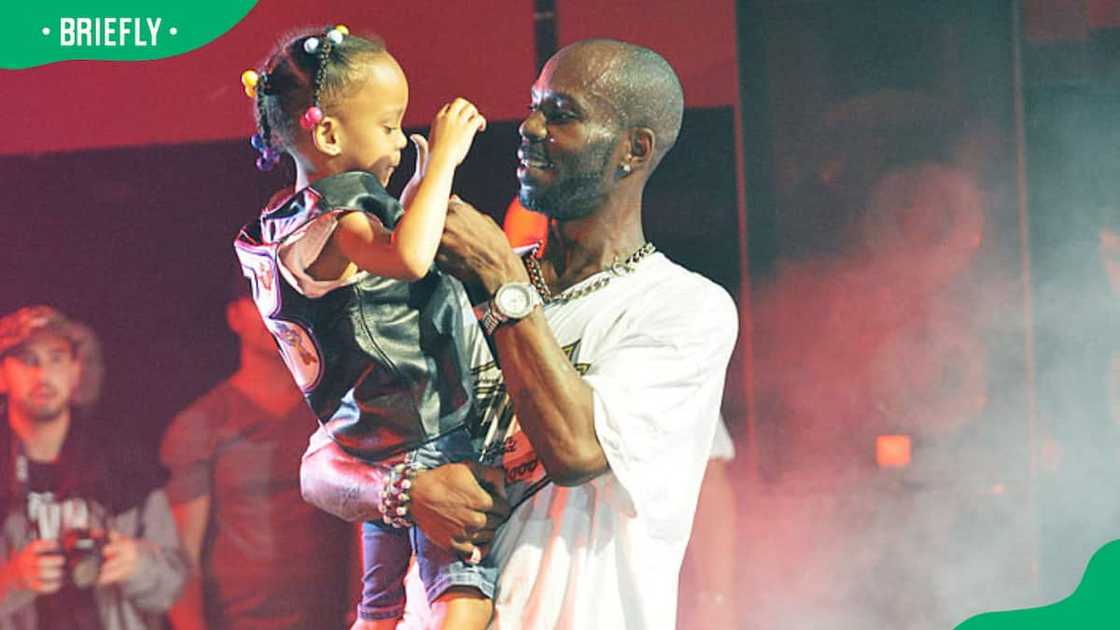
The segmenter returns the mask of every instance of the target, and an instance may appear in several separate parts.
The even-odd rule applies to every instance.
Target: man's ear
[[[318,151],[328,156],[336,156],[340,154],[342,150],[342,138],[341,129],[337,119],[326,115],[315,127],[312,131],[312,140],[315,147]]]
[[[656,147],[656,137],[652,129],[642,127],[631,130],[630,135],[629,150],[624,162],[629,164],[632,170],[638,170],[651,167]]]
[[[239,315],[237,311],[236,301],[231,301],[226,304],[225,310],[225,314],[227,326],[231,332],[239,333],[240,319]]]
[[[71,397],[77,391],[80,386],[86,369],[84,362],[79,356],[76,351],[73,356],[69,370],[70,385],[71,391]]]

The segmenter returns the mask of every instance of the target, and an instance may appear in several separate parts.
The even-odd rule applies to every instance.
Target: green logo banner
[[[185,53],[209,43],[228,31],[242,19],[255,4],[257,0],[199,0],[178,2],[145,0],[53,0],[48,2],[29,0],[15,0],[0,12],[4,46],[0,55],[0,69],[21,69],[69,60],[135,61],[161,59]]]
[[[1031,609],[983,614],[972,618],[958,626],[956,630],[1101,630],[1120,627],[1120,539],[1106,545],[1091,558],[1080,585],[1069,597],[1049,606]]]

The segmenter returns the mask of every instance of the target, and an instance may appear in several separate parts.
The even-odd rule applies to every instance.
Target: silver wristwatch
[[[483,329],[487,335],[491,335],[502,323],[519,320],[529,315],[535,307],[544,304],[542,299],[535,288],[530,283],[515,282],[504,284],[498,288],[493,297],[487,305],[481,322]]]

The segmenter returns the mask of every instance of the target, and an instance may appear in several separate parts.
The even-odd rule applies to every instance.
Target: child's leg
[[[419,576],[426,592],[429,605],[426,630],[487,630],[493,611],[492,599],[498,572],[489,558],[484,558],[480,565],[469,565],[453,552],[432,545],[417,527],[413,527],[413,544]],[[410,454],[414,463],[429,468],[452,462],[479,459],[467,427],[463,426],[417,448]]]
[[[492,600],[473,587],[451,587],[430,604],[432,612],[430,629],[449,630],[486,630],[494,610]]]
[[[365,522],[362,527],[363,557],[362,600],[358,607],[358,620],[354,627],[363,630],[393,630],[403,613],[405,605],[404,580],[412,554],[412,546],[408,529],[400,529],[374,522]]]
[[[455,552],[442,549],[430,543],[418,528],[413,527],[413,540],[420,577],[428,596],[431,612],[431,621],[427,630],[485,630],[489,624],[493,611],[493,595],[498,573],[491,558],[485,556],[479,565],[471,565],[459,558]]]

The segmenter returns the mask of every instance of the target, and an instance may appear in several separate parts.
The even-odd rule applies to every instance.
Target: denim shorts
[[[362,600],[357,609],[360,619],[373,620],[397,618],[403,614],[405,603],[404,579],[413,553],[430,603],[452,587],[473,587],[488,598],[493,598],[498,572],[489,556],[483,558],[479,565],[471,565],[462,560],[457,553],[442,549],[430,543],[417,527],[402,529],[372,521],[362,524],[363,555],[363,583]],[[418,464],[426,469],[448,463],[479,459],[468,432],[464,426],[382,463],[392,465],[402,461]]]

